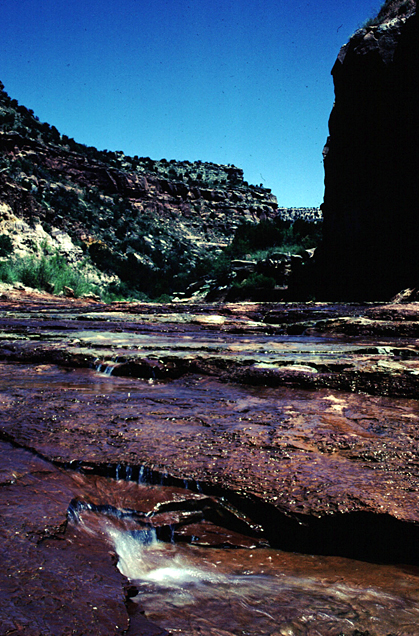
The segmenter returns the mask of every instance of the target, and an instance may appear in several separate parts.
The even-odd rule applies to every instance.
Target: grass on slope
[[[83,272],[83,268],[74,269],[67,262],[64,256],[57,253],[52,254],[42,253],[38,255],[30,255],[22,257],[12,256],[0,262],[0,280],[11,284],[19,282],[29,287],[58,294],[68,287],[73,290],[76,297],[91,293],[98,294],[98,287],[91,283],[87,274]]]

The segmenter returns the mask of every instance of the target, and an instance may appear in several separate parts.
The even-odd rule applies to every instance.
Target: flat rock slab
[[[92,635],[105,634],[110,636],[124,633],[136,636],[162,636],[165,632],[143,619],[143,630],[129,631],[132,622],[127,612],[124,588],[126,581],[115,567],[115,558],[109,545],[71,527],[67,529],[67,508],[74,494],[78,492],[77,483],[67,474],[29,452],[15,448],[4,442],[0,442],[1,471],[0,476],[1,541],[0,600],[1,634],[24,634],[30,636]]]
[[[419,438],[419,413],[416,401],[329,391],[308,391],[285,388],[249,387],[218,382],[212,378],[194,376],[165,383],[150,383],[135,379],[114,378],[89,370],[63,370],[50,365],[30,366],[4,364],[1,368],[2,435],[58,463],[108,475],[139,479],[141,468],[155,474],[154,479],[183,482],[194,488],[200,485],[207,491],[225,490],[246,501],[242,504],[249,513],[262,501],[270,507],[262,513],[270,540],[280,547],[298,549],[297,545],[289,543],[296,531],[293,525],[287,527],[287,519],[293,518],[309,524],[306,551],[332,550],[333,542],[327,547],[329,534],[352,527],[346,515],[356,513],[371,514],[385,525],[389,519],[406,522],[414,529],[419,520],[416,495],[419,485],[417,442]],[[316,518],[338,521],[338,526],[316,527]],[[372,519],[360,517],[358,532],[365,526],[375,527]],[[401,546],[395,539],[402,530],[390,527],[394,545],[390,552]],[[335,549],[352,555],[351,547],[342,545],[343,539]],[[405,550],[410,545],[406,533]]]
[[[177,378],[193,373],[207,375],[231,382],[272,386],[292,386],[313,389],[329,388],[346,391],[415,398],[419,395],[419,379],[418,312],[416,306],[354,306],[322,304],[267,306],[256,304],[209,306],[146,305],[142,304],[88,305],[78,302],[59,305],[56,300],[56,304],[0,303],[0,360],[34,363],[54,363],[69,367],[95,368],[112,375],[162,380]]]
[[[418,343],[413,335],[418,324],[416,306],[339,307],[323,306],[264,307],[258,305],[197,307],[189,314],[170,306],[115,306],[52,301],[44,305],[41,298],[36,305],[2,302],[0,354],[0,433],[5,453],[1,475],[3,562],[1,612],[8,620],[6,633],[48,634],[161,634],[138,611],[132,613],[111,545],[67,522],[68,506],[76,497],[75,512],[86,511],[92,521],[102,505],[152,514],[154,527],[162,533],[175,531],[177,541],[208,545],[251,547],[265,541],[284,550],[343,556],[379,562],[419,564],[419,513],[417,502],[419,475]],[[150,501],[147,511],[131,500],[129,491],[140,482],[161,483],[173,489],[165,502]],[[118,477],[125,491],[100,497],[101,477]],[[179,502],[175,487],[187,487],[191,493],[188,502]],[[92,489],[85,484],[82,472],[99,480]],[[387,335],[398,327],[405,324],[404,338]],[[82,471],[77,478],[68,469]]]

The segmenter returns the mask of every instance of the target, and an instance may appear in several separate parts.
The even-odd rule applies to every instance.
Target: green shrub
[[[20,282],[27,286],[44,291],[52,291],[57,294],[63,291],[64,287],[69,287],[73,289],[76,297],[86,293],[98,293],[98,288],[90,282],[89,277],[82,271],[83,267],[78,266],[77,270],[71,267],[67,262],[63,256],[57,253],[50,255],[44,253],[40,256],[28,256],[16,258],[12,258],[5,262],[0,264],[0,281],[11,283]]]
[[[255,272],[251,274],[248,278],[243,281],[239,283],[235,282],[233,283],[233,287],[241,289],[248,289],[248,290],[261,288],[266,289],[273,289],[275,286],[275,279],[267,276],[263,274],[259,274]]]
[[[12,253],[13,249],[13,242],[9,235],[3,234],[1,235],[0,236],[0,257],[3,257],[8,256]]]
[[[13,267],[11,265],[10,261],[6,261],[4,262],[0,262],[0,281],[7,283],[12,283],[16,281],[17,280],[14,275]]]

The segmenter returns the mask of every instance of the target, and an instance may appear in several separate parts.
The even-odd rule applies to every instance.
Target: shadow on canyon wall
[[[417,240],[419,235],[418,124],[419,103],[418,99],[419,51],[418,23],[414,3],[385,3],[390,8],[398,4],[398,9],[386,12],[378,23],[359,30],[341,50],[332,71],[335,88],[335,104],[329,120],[330,136],[324,149],[325,177],[325,194],[323,206],[323,246],[317,258],[317,296],[339,300],[387,300],[404,288],[417,288],[419,281],[419,262],[417,258]]]

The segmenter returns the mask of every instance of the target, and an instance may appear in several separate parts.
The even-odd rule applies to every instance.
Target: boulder
[[[74,288],[73,290],[71,287],[65,286],[63,288],[64,296],[68,297],[69,298],[74,298],[75,296]]]

